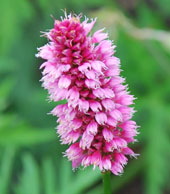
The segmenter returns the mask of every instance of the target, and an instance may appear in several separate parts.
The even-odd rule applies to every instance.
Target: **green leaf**
[[[62,161],[60,170],[59,175],[60,173],[60,181],[59,179],[60,187],[60,193],[62,194],[66,194],[71,192],[72,194],[72,191],[70,191],[70,187],[65,185],[71,185],[72,184],[73,176],[73,174],[70,163],[67,159],[63,159],[60,161]]]
[[[68,186],[72,188],[71,193],[72,194],[78,194],[82,193],[82,191],[88,188],[100,180],[101,176],[101,173],[98,168],[94,170],[93,171],[92,167],[89,167],[84,170],[80,170],[77,172],[77,176],[75,178],[71,183],[71,184]]]
[[[154,0],[154,1],[165,16],[169,16],[170,14],[170,5],[169,7],[170,3],[169,0],[164,0],[158,1],[160,0]]]
[[[25,127],[23,126],[22,128],[18,128],[14,130],[11,131],[11,130],[2,131],[1,129],[0,134],[0,145],[7,145],[24,146],[28,146],[36,144],[38,144],[55,140],[56,138],[56,133],[49,129],[39,130],[41,129],[37,130],[36,128],[31,128]]]
[[[145,165],[145,162],[143,157],[142,159],[143,154],[141,154],[140,158],[131,162],[130,165],[129,163],[125,169],[125,171],[122,176],[116,176],[112,175],[111,185],[112,187],[112,192],[115,193],[120,189],[122,189],[122,187],[124,187],[138,175],[139,175],[139,171],[140,173],[143,167],[144,169]],[[88,194],[103,194],[103,185],[101,184],[99,185],[98,185],[93,189],[90,191],[86,193]]]
[[[13,1],[9,0],[2,0],[1,3],[0,9],[1,17],[0,24],[1,28],[0,35],[0,43],[1,41],[0,50],[1,54],[6,54],[10,48],[13,44],[20,33],[21,32],[19,26],[23,20],[24,19],[25,19],[33,15],[32,13],[32,9],[30,8],[30,4],[28,1],[24,0],[17,0]]]
[[[4,57],[0,56],[0,71],[1,75],[3,73],[15,72],[13,71],[15,70],[17,66],[17,61],[16,63],[15,59],[11,59],[10,57]]]
[[[43,159],[42,163],[42,167],[43,183],[44,187],[43,191],[44,189],[44,194],[56,194],[56,169],[54,168],[54,164],[52,160],[49,158],[45,159]]]
[[[56,139],[56,135],[54,130],[48,129],[41,129],[30,126],[21,120],[15,115],[0,115],[0,145],[4,145],[6,146],[10,145],[21,146],[29,146],[42,143],[54,141]]]
[[[6,107],[9,103],[8,100],[9,102],[8,96],[9,98],[9,95],[11,92],[16,80],[12,77],[10,77],[8,76],[7,78],[3,80],[0,84],[0,92],[1,90],[0,95],[0,111],[1,111],[6,108]]]
[[[8,194],[9,193],[9,189],[11,178],[13,165],[15,153],[15,149],[11,147],[6,147],[4,150],[3,156],[2,157],[2,161],[0,163],[0,167],[1,165],[0,170],[0,193],[4,194]]]
[[[158,105],[153,98],[151,104],[153,108],[153,110],[150,125],[150,127],[148,127],[147,140],[148,142],[146,146],[146,153],[145,158],[147,158],[147,168],[145,172],[146,177],[145,182],[145,186],[146,194],[162,194],[163,192],[163,188],[164,188],[167,183],[168,185],[167,179],[170,171],[169,166],[169,162],[168,158],[170,157],[169,151],[170,143],[169,143],[170,138],[168,135],[166,128],[166,118],[164,118],[164,108],[159,106]]]
[[[40,181],[39,168],[36,162],[33,157],[29,154],[25,154],[22,156],[23,166],[23,170],[19,178],[19,182],[15,187],[14,189],[16,194],[40,194]]]

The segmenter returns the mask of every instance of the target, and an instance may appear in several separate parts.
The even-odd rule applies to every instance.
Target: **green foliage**
[[[24,169],[22,174],[21,175],[19,179],[19,184],[15,186],[15,193],[18,194],[26,193],[27,194],[31,193],[34,194],[39,194],[40,192],[40,179],[38,166],[35,161],[30,154],[26,154],[22,156],[23,165],[23,169]]]
[[[2,0],[1,3],[0,9],[1,15],[0,26],[1,24],[0,39],[1,44],[0,48],[0,52],[3,53],[7,52],[11,45],[15,42],[16,38],[20,35],[19,24],[24,21],[26,22],[27,20],[31,18],[33,10],[30,3],[27,2],[29,1],[23,0],[17,0],[13,1],[7,0]]]
[[[165,186],[168,182],[167,180],[169,173],[169,160],[168,160],[170,156],[169,152],[170,144],[169,138],[168,136],[166,123],[168,118],[164,117],[164,111],[166,111],[166,109],[164,109],[156,103],[155,104],[154,99],[152,99],[152,101],[151,106],[155,107],[156,104],[157,108],[157,109],[152,112],[153,115],[150,122],[150,130],[148,133],[148,137],[150,137],[148,141],[148,144],[146,148],[146,152],[147,164],[148,171],[146,175],[146,193],[150,194],[151,193],[160,194]]]
[[[7,194],[9,190],[9,186],[10,186],[9,184],[11,180],[12,171],[12,167],[14,162],[15,149],[10,147],[6,147],[4,150],[4,151],[3,155],[1,159],[1,163],[0,180],[0,193]]]
[[[170,14],[170,1],[168,0],[164,0],[160,1],[158,0],[154,0],[154,2],[161,11],[163,15],[164,14],[166,15],[164,16],[169,16]]]
[[[86,15],[98,16],[99,18],[97,25],[103,27],[108,26],[110,36],[115,38],[117,49],[116,55],[121,58],[122,68],[123,70],[122,74],[127,80],[130,90],[137,98],[135,106],[138,111],[134,118],[141,127],[140,132],[142,133],[138,136],[139,142],[132,147],[140,154],[139,159],[131,161],[125,169],[125,173],[120,177],[112,176],[112,186],[113,192],[122,193],[130,187],[136,187],[136,178],[141,180],[138,190],[145,194],[163,194],[165,190],[169,191],[168,187],[170,168],[169,169],[170,155],[170,122],[169,118],[170,108],[170,95],[169,91],[170,71],[170,50],[161,42],[155,40],[139,39],[130,34],[120,17],[119,25],[110,24],[116,18],[109,14],[118,11],[118,6],[110,1],[82,0],[67,1],[65,0],[39,0],[35,1],[19,0],[2,0],[0,8],[1,17],[0,24],[0,98],[0,194],[81,194],[102,194],[101,176],[98,169],[94,170],[88,168],[84,170],[80,169],[72,173],[70,162],[62,158],[62,153],[67,147],[60,144],[54,129],[56,125],[56,118],[46,114],[56,105],[65,102],[51,103],[47,103],[47,92],[42,89],[39,81],[41,77],[39,70],[40,60],[35,58],[36,48],[44,44],[45,39],[39,38],[40,32],[52,27],[53,21],[50,17],[50,13],[56,18],[63,14],[60,10],[66,8],[68,12],[74,10],[75,14],[82,12]],[[136,13],[136,17],[131,17],[132,23],[141,28],[149,27],[155,29],[160,28],[165,30],[169,28],[166,24],[165,18],[169,17],[169,2],[165,0],[161,1],[156,0],[152,3],[157,6],[157,11],[144,1],[137,4],[135,8]],[[93,10],[99,10],[95,13]]]
[[[163,188],[165,188],[167,184],[167,178],[170,171],[169,164],[169,160],[170,156],[169,152],[170,144],[170,138],[168,128],[169,124],[169,117],[167,116],[170,110],[170,108],[163,99],[168,94],[168,90],[169,86],[167,84],[169,81],[169,68],[166,64],[166,60],[169,61],[170,59],[170,55],[166,56],[166,51],[162,48],[160,44],[154,44],[154,42],[139,42],[128,37],[128,39],[121,39],[118,43],[118,48],[125,48],[121,51],[118,50],[121,59],[124,56],[125,67],[123,66],[124,71],[123,73],[128,80],[131,90],[138,96],[142,98],[137,100],[137,108],[140,112],[137,114],[137,118],[138,122],[141,126],[141,131],[140,142],[148,142],[143,146],[144,152],[141,156],[145,159],[146,167],[145,165],[144,177],[146,177],[144,182],[145,186],[145,194],[159,194],[163,193]],[[143,114],[149,114],[147,118],[143,118]],[[143,60],[139,60],[140,56],[145,56]],[[138,75],[137,79],[133,82],[136,76],[134,72]],[[123,54],[125,50],[127,51],[125,57]],[[126,35],[121,35],[121,37],[127,38]],[[126,42],[127,44],[123,46],[123,42]],[[129,67],[133,65],[133,68]]]

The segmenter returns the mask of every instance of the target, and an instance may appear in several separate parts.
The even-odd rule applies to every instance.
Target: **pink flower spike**
[[[126,147],[127,146],[127,142],[123,139],[118,137],[119,138],[114,138],[111,143],[114,149],[115,148],[116,149]]]
[[[103,74],[102,72],[102,68],[106,68],[106,66],[103,62],[99,61],[91,61],[91,67],[97,72]]]
[[[86,34],[88,34],[90,32],[94,25],[96,21],[96,17],[93,21],[92,19],[90,23],[88,23],[88,19],[85,20],[82,24],[85,30]]]
[[[103,99],[105,97],[105,93],[103,89],[102,88],[98,88],[94,90],[93,91],[94,97],[95,95],[98,99],[99,98]]]
[[[89,102],[85,100],[81,99],[79,101],[79,110],[85,113],[89,110]]]
[[[92,71],[86,71],[85,74],[88,79],[90,79],[95,80],[96,76],[94,72],[95,71],[90,70]]]
[[[115,161],[119,163],[123,166],[127,164],[128,160],[124,155],[125,154],[119,153],[115,153],[115,157],[114,155],[115,159]]]
[[[111,155],[106,155],[108,156],[104,156],[102,160],[102,165],[100,165],[100,170],[103,171],[107,170],[111,170],[111,164],[112,166],[111,162],[110,158],[111,160]]]
[[[122,121],[122,115],[120,111],[116,109],[115,109],[111,111],[110,110],[109,115],[117,121]]]
[[[89,155],[85,155],[81,163],[82,165],[82,166],[86,167],[90,165],[91,165],[91,156]]]
[[[79,99],[79,93],[76,87],[72,88],[68,91],[67,96],[67,100],[74,100],[74,101]]]
[[[101,112],[97,113],[96,112],[95,118],[97,122],[101,125],[104,125],[107,121],[107,117],[105,113]]]
[[[72,144],[66,151],[65,154],[68,158],[70,160],[74,160],[79,158],[82,153],[82,149],[79,147],[79,143],[74,143],[76,144]]]
[[[102,107],[100,103],[96,101],[91,101],[89,102],[90,104],[90,108],[91,108],[93,112],[98,112],[103,109],[102,108]]]
[[[78,68],[79,71],[84,74],[86,72],[91,69],[91,67],[90,63],[85,63],[80,66]]]
[[[123,173],[123,169],[122,165],[116,162],[112,162],[112,165],[111,170],[113,174],[118,175],[122,174]]]
[[[107,111],[114,109],[115,107],[114,101],[110,99],[104,99],[103,101],[102,99],[102,104],[106,110]]]
[[[134,137],[138,134],[136,122],[131,119],[135,111],[131,106],[135,98],[128,92],[128,86],[124,84],[125,79],[121,77],[120,59],[115,56],[115,46],[112,41],[108,40],[108,34],[104,33],[104,29],[100,29],[93,34],[91,31],[97,19],[91,20],[87,18],[81,23],[81,15],[69,14],[68,16],[65,12],[65,18],[61,18],[61,21],[57,20],[54,21],[54,27],[45,34],[50,42],[39,48],[36,56],[45,60],[40,67],[42,74],[41,84],[48,92],[50,100],[56,102],[60,100],[65,100],[66,104],[59,105],[52,110],[51,114],[57,117],[58,126],[57,127],[57,132],[60,138],[62,144],[71,144],[65,152],[65,156],[71,161],[73,169],[78,168],[80,165],[85,167],[92,165],[99,168],[102,172],[109,171],[116,175],[123,173],[123,167],[127,164],[129,156],[136,157],[137,155],[129,147],[129,143],[136,141]]]
[[[113,132],[106,128],[104,128],[102,132],[104,139],[108,142],[110,142],[113,138]]]
[[[93,44],[94,43],[98,43],[103,40],[107,38],[108,37],[107,33],[105,33],[101,32],[105,29],[101,29],[101,30],[96,31],[93,36],[92,39]]]
[[[58,86],[60,87],[58,88],[68,88],[69,87],[71,83],[71,79],[68,79],[70,78],[66,76],[62,76],[59,80]]]
[[[94,138],[95,137],[91,134],[89,134],[85,131],[82,136],[82,139],[80,141],[80,146],[84,151],[86,148],[89,149]]]
[[[75,130],[81,127],[82,125],[82,120],[80,119],[75,118],[75,119],[70,122],[71,126],[72,126],[73,130]]]
[[[98,151],[96,151],[92,154],[91,159],[91,164],[95,165],[94,166],[94,169],[96,166],[100,166],[101,162],[101,153]]]
[[[100,87],[100,82],[88,79],[86,79],[85,82],[85,84],[88,88],[95,89]]]
[[[98,130],[98,125],[95,121],[91,121],[87,126],[86,131],[87,129],[87,133],[94,135],[96,135],[96,134]]]
[[[39,51],[39,53],[35,56],[40,57],[44,59],[48,60],[54,57],[54,54],[50,45],[49,46],[48,44],[38,49]]]
[[[111,116],[107,116],[107,123],[109,126],[116,127],[117,125],[117,121],[113,118]]]

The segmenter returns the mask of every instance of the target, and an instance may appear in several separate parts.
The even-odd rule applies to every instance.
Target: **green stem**
[[[104,194],[111,194],[112,193],[111,190],[111,181],[110,172],[106,172],[102,174],[103,180]]]

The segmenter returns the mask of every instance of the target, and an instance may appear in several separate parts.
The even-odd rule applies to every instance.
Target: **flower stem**
[[[111,194],[112,193],[111,190],[111,181],[110,172],[104,172],[106,173],[102,173],[103,180],[104,194]]]

